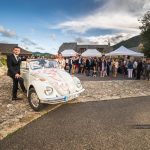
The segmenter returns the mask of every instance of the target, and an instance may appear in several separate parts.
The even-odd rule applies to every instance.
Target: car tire
[[[39,99],[37,94],[34,88],[31,88],[29,91],[28,97],[28,101],[31,107],[34,111],[39,111],[43,108],[43,104],[41,102],[40,104],[40,99]]]

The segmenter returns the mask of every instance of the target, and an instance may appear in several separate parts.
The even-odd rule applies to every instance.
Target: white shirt
[[[79,64],[81,64],[81,58],[79,58]]]
[[[14,54],[13,54],[18,62],[19,58],[18,60],[19,56]]]
[[[133,65],[133,68],[136,69],[138,64],[136,61],[135,61]]]
[[[68,61],[70,60],[66,59],[66,63],[70,62]]]

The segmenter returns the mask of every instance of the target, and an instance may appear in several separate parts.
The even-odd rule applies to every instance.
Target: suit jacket
[[[86,67],[89,68],[90,68],[90,62],[88,58],[86,61]]]
[[[8,70],[7,75],[11,77],[15,77],[15,76],[17,73],[20,74],[20,69],[21,59],[19,56],[18,61],[16,59],[14,55],[15,54],[10,54],[12,55],[8,55],[7,58],[7,64]]]

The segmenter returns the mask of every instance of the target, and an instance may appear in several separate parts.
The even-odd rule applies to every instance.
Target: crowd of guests
[[[103,77],[110,76],[110,75],[117,78],[118,74],[122,74],[125,78],[127,76],[128,78],[135,79],[141,79],[141,76],[144,80],[145,79],[147,78],[149,81],[150,75],[150,59],[144,60],[144,61],[141,59],[135,59],[133,60],[129,59],[125,58],[127,59],[119,58],[121,59],[115,58],[117,59],[109,58],[108,58],[104,56],[100,58],[95,58],[97,57],[91,58],[87,58],[79,56],[75,56],[77,57],[64,58],[63,61],[63,65],[64,69],[69,71],[70,74],[83,74],[87,76],[91,76],[95,77],[98,76]]]
[[[74,57],[67,57],[65,58],[61,55],[63,54],[58,54],[55,59],[58,63],[60,67],[60,68],[64,69],[70,73],[71,74],[82,74],[86,76],[91,76],[95,77],[97,76],[102,77],[111,76],[115,78],[118,77],[118,74],[123,76],[124,78],[127,77],[131,79],[135,79],[140,80],[141,78],[144,79],[148,79],[149,81],[150,75],[150,58],[148,59],[144,59],[144,60],[139,58],[131,59],[130,57],[126,58],[108,58],[104,56],[100,58],[96,57],[83,57],[79,55]],[[42,57],[35,58],[37,59],[41,59],[41,61],[45,59],[44,56]]]

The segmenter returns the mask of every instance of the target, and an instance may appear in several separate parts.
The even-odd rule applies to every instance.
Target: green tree
[[[143,47],[144,45],[143,50],[144,54],[148,57],[150,57],[150,11],[149,11],[143,16],[144,17],[140,19],[140,21],[142,24],[142,26],[140,26],[142,38],[143,38]]]

